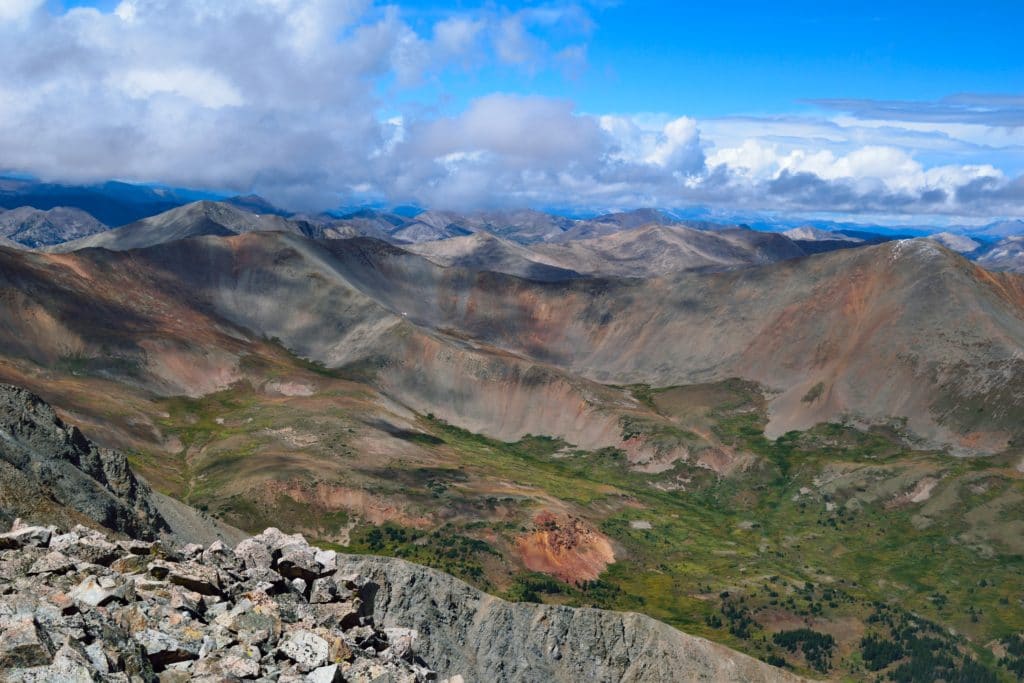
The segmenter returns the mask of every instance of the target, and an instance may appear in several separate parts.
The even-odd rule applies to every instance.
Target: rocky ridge
[[[629,683],[679,681],[699,681],[707,683],[795,683],[803,678],[707,640],[687,634],[644,615],[583,608],[509,602],[484,593],[449,575],[401,560],[374,556],[338,555],[338,562],[343,571],[365,577],[378,587],[372,594],[372,612],[379,627],[410,625],[421,634],[416,651],[437,670],[439,675],[453,681],[475,682],[572,683],[583,681],[606,683]]]
[[[972,253],[972,257],[983,267],[989,270],[1024,273],[1024,236],[1018,235],[1005,237],[994,243],[981,248]]]
[[[30,523],[101,527],[123,536],[145,540],[168,539],[183,543],[211,543],[218,539],[232,544],[245,538],[246,534],[154,490],[132,471],[125,455],[117,450],[98,447],[75,426],[65,424],[42,398],[20,387],[0,383],[0,523],[8,524],[18,516]]]
[[[69,519],[77,515],[112,530],[137,538],[151,538],[170,529],[153,500],[150,488],[133,474],[124,455],[118,451],[97,447],[74,426],[67,425],[57,417],[53,409],[39,397],[19,387],[0,384],[0,520],[10,521],[15,515],[53,519],[53,509],[61,510],[60,518]]]
[[[310,546],[301,535],[289,535],[272,528],[231,548],[219,541],[207,546],[111,539],[103,533],[80,525],[63,534],[55,527],[25,525],[18,519],[8,533],[0,534],[0,678],[11,683],[74,681],[275,681],[411,683],[434,680],[451,683],[478,681],[649,681],[686,680],[775,683],[801,680],[789,673],[639,615],[541,605],[509,603],[480,592],[448,575],[394,559],[344,555]]]
[[[416,654],[417,632],[404,628],[377,628],[368,609],[379,586],[345,569],[334,552],[311,548],[302,537],[271,529],[239,544],[234,551],[219,541],[207,547],[134,541],[111,541],[103,533],[80,526],[61,534],[55,527],[27,526],[17,521],[8,533],[0,534],[0,678],[11,683],[74,681],[275,681],[416,683],[437,678]]]

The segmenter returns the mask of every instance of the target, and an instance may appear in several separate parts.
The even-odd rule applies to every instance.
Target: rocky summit
[[[240,544],[234,552],[220,541],[207,547],[138,541],[113,541],[100,532],[79,525],[64,534],[53,527],[27,526],[18,521],[0,540],[0,676],[8,682],[131,681],[275,681],[416,683],[437,678],[417,653],[418,634],[409,628],[377,628],[369,607],[379,586],[339,566],[336,553],[312,548],[300,537],[271,529]]]
[[[494,681],[621,681],[678,680],[773,682],[796,681],[797,677],[699,638],[693,638],[641,615],[511,603],[488,596],[447,575],[397,560],[346,555],[310,546],[302,536],[271,528],[230,548],[219,540],[208,546],[118,539],[80,525],[64,533],[52,526],[31,526],[16,520],[9,532],[0,534],[0,675],[8,682],[123,681],[279,681],[396,683]]]

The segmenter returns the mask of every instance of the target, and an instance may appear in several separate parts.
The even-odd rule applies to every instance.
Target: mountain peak
[[[911,238],[896,240],[880,246],[889,252],[889,262],[905,262],[909,261],[923,263],[933,263],[939,261],[946,261],[959,258],[959,256],[937,241],[925,238]]]
[[[70,207],[56,207],[46,210],[38,209],[31,206],[20,206],[0,213],[0,237],[9,239],[25,247],[34,248],[57,244],[106,231],[107,227],[85,211]]]
[[[838,241],[858,243],[863,242],[861,238],[853,237],[837,232],[820,229],[810,225],[806,225],[791,229],[781,233],[791,239],[799,241]]]

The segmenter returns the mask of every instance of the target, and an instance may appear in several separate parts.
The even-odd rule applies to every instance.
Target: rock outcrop
[[[10,524],[17,516],[31,523],[46,524],[99,526],[131,538],[150,540],[167,539],[182,543],[208,544],[218,540],[233,545],[248,535],[153,489],[133,473],[124,454],[116,450],[97,447],[74,426],[66,425],[45,401],[28,391],[11,385],[0,384],[0,523]]]
[[[509,602],[487,595],[448,575],[397,559],[346,555],[338,556],[339,571],[366,577],[376,587],[368,604],[379,627],[404,626],[414,628],[420,636],[417,652],[443,677],[466,681],[566,682],[646,682],[683,681],[779,683],[803,680],[794,675],[704,639],[691,636],[645,616],[632,613]]]
[[[9,533],[0,534],[0,679],[8,682],[125,681],[231,681],[252,679],[272,681],[419,683],[436,677],[418,656],[418,633],[404,628],[377,628],[367,608],[380,587],[339,567],[335,553],[310,547],[300,536],[290,536],[273,529],[240,544],[236,553],[219,541],[207,547],[130,541],[113,542],[100,532],[79,526],[64,534],[51,527],[27,526],[17,521]]]
[[[41,398],[21,388],[0,384],[0,518],[9,523],[14,516],[69,519],[78,515],[114,531],[136,538],[151,538],[170,529],[152,501],[151,491],[146,484],[135,477],[123,453],[95,446],[76,427],[65,425]],[[55,516],[55,509],[65,513]]]

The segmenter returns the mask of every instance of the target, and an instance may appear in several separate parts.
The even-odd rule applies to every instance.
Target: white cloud
[[[678,171],[688,175],[704,169],[704,155],[701,146],[701,134],[696,120],[688,117],[670,118],[666,117],[605,115],[598,118],[601,128],[614,140],[615,146],[614,158],[629,164],[644,163],[664,169],[670,172]]]
[[[135,20],[136,14],[136,8],[134,0],[123,0],[115,7],[114,14],[124,21],[129,23]]]
[[[523,24],[522,15],[514,15],[503,20],[499,26],[495,43],[495,47],[497,54],[502,61],[509,64],[523,64],[529,62],[540,49],[539,41],[527,32]]]
[[[0,142],[0,171],[26,172],[57,181],[92,181],[113,178],[261,192],[285,204],[335,205],[348,188],[372,188],[379,194],[390,192],[391,179],[373,175],[402,139],[410,117],[394,107],[385,115],[382,86],[397,93],[454,66],[495,57],[495,35],[503,18],[517,17],[525,38],[543,54],[530,56],[530,69],[555,56],[564,46],[533,34],[539,19],[527,12],[454,13],[436,22],[424,36],[413,30],[395,6],[377,7],[367,0],[123,0],[108,13],[85,7],[54,14],[43,8],[41,0],[0,0]],[[497,119],[497,107],[489,109],[501,127],[494,134],[507,140],[493,154],[511,153],[517,147],[507,141],[517,121]],[[482,141],[487,121],[466,112]]]
[[[676,170],[693,173],[702,169],[704,162],[703,154],[699,146],[699,139],[696,121],[686,117],[681,117],[671,121],[664,126],[655,148],[644,161],[672,170]]]
[[[707,166],[719,169],[730,177],[737,204],[746,203],[756,209],[836,210],[833,200],[846,212],[887,210],[906,213],[959,215],[968,211],[957,199],[960,189],[982,178],[1001,184],[1008,182],[1005,173],[992,163],[969,163],[999,157],[1001,150],[952,137],[950,124],[941,124],[942,130],[925,130],[923,124],[904,129],[902,122],[890,121],[887,125],[865,126],[858,119],[802,117],[780,118],[727,118],[700,122],[703,140],[709,147]],[[757,202],[758,190],[772,188],[774,192]],[[1006,205],[989,207],[992,212],[1006,211]],[[920,157],[929,157],[934,161],[927,165]],[[1002,151],[1010,157],[1014,151],[1007,149]]]
[[[533,74],[546,68],[575,78],[584,70],[591,23],[585,11],[573,4],[533,6],[514,11],[496,7],[441,17],[418,33],[395,5],[379,7],[366,0],[124,0],[109,12],[81,8],[53,15],[39,0],[0,0],[0,158],[6,170],[33,173],[49,180],[92,181],[115,178],[260,193],[295,208],[321,208],[364,196],[440,206],[556,205],[592,208],[701,203],[743,209],[939,214],[1021,212],[1024,127],[993,125],[974,108],[952,99],[937,109],[865,105],[802,115],[695,119],[675,113],[582,114],[566,99],[483,92],[459,111],[428,93],[444,89],[449,68],[472,80],[479,65]],[[1016,120],[1019,103],[1001,103],[998,121]],[[891,121],[879,115],[890,110],[901,114]]]
[[[571,71],[577,70],[586,53],[585,46],[578,44],[568,46],[552,54],[548,42],[543,38],[547,32],[554,32],[577,37],[587,35],[593,28],[592,23],[584,11],[576,4],[530,7],[511,13],[507,13],[497,20],[493,33],[493,44],[495,52],[500,61],[506,64],[535,68],[547,59],[552,58]]]
[[[434,23],[433,32],[433,42],[439,51],[450,56],[459,56],[463,55],[472,49],[478,41],[485,26],[484,21],[465,17],[451,17]]]
[[[0,4],[0,22],[12,22],[21,21],[28,18],[42,6],[45,0],[3,0]]]
[[[120,73],[111,74],[110,87],[122,89],[130,98],[146,100],[156,94],[167,93],[185,98],[201,106],[214,109],[230,106],[241,106],[244,102],[242,95],[226,78],[212,71],[192,68],[173,68],[165,70],[145,69],[133,69]]]
[[[738,147],[719,148],[707,158],[708,164],[713,167],[723,165],[728,167],[737,173],[754,178],[770,178],[778,172],[780,155],[776,146],[763,144],[754,139],[745,139]]]
[[[603,153],[604,140],[593,118],[574,115],[572,102],[546,98],[496,94],[475,100],[464,113],[456,117],[435,121],[418,131],[419,149],[433,156],[455,151],[484,152],[502,157],[512,163],[532,164],[540,162],[550,167],[599,156]]]

